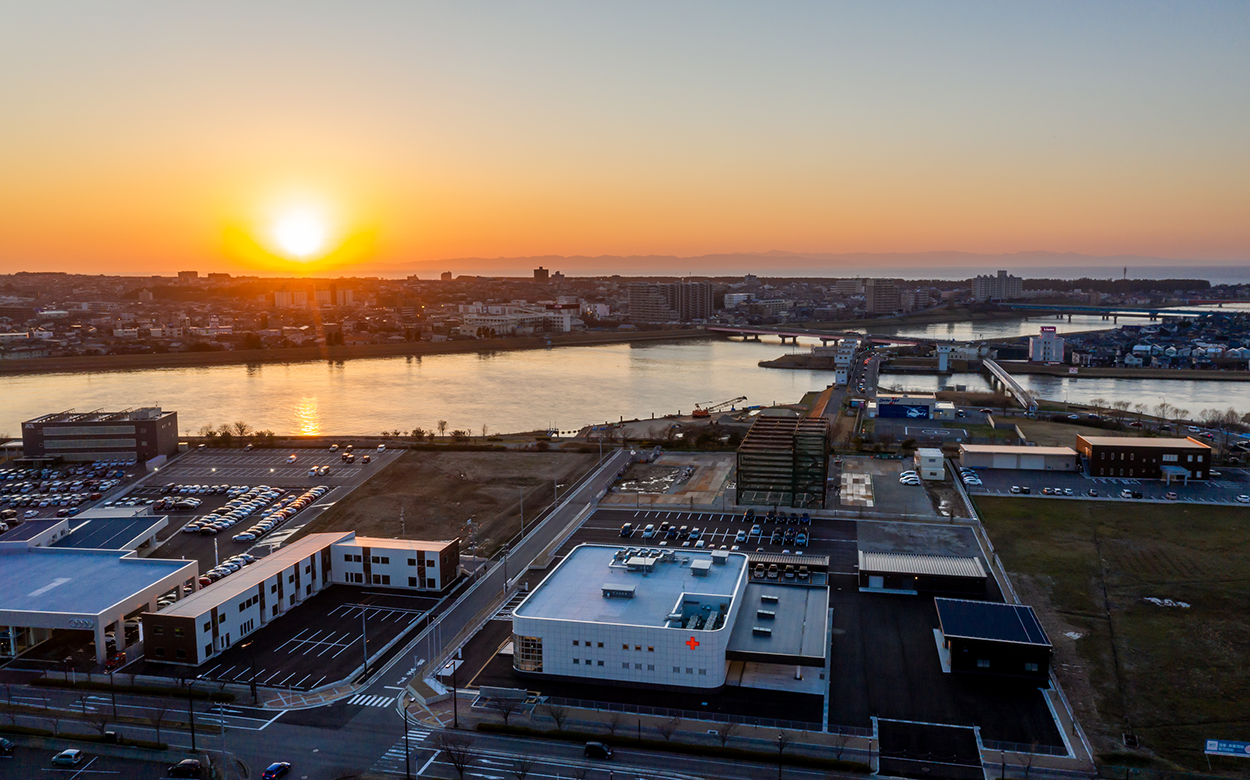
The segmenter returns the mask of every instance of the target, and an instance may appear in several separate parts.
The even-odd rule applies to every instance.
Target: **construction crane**
[[[739,402],[747,400],[745,396],[741,396],[717,403],[709,402],[705,402],[698,404],[692,413],[692,417],[697,418],[709,418],[713,412],[720,411],[726,407],[730,407]]]

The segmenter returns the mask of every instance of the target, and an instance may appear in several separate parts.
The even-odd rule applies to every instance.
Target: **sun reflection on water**
[[[308,436],[320,435],[322,422],[317,397],[304,397],[299,400],[296,410],[296,420],[299,435]]]

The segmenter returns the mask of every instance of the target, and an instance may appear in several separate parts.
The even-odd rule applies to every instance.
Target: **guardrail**
[[[1063,747],[1035,744],[1026,744],[1002,741],[982,740],[982,745],[987,749],[996,751],[1013,753],[1069,757],[1068,750]]]
[[[786,729],[797,731],[819,731],[822,725],[818,722],[794,721],[752,717],[705,711],[694,711],[589,700],[548,697],[545,702],[553,705],[571,707],[602,712],[612,712],[644,716],[724,723],[732,723],[747,726]],[[874,732],[871,728],[840,727],[830,733],[839,733],[857,737],[871,738]]]

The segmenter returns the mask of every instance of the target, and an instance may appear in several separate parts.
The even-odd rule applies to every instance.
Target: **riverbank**
[[[1020,319],[1024,317],[1045,316],[1046,312],[1042,312],[1023,314],[1019,311],[1007,310],[981,310],[976,308],[962,307],[950,308],[945,307],[923,312],[892,317],[882,317],[871,319],[858,319],[835,321],[809,321],[791,323],[796,327],[814,330],[862,330],[869,333],[888,332],[909,326],[938,324],[956,322],[986,322],[1000,320]]]
[[[1196,381],[1209,380],[1227,382],[1250,382],[1250,371],[1138,368],[1098,367],[1077,367],[1077,374],[1072,374],[1069,366],[1005,362],[1000,361],[999,365],[1012,374],[1026,374],[1056,376],[1075,378],[1101,378]]]
[[[702,329],[621,332],[585,332],[527,337],[333,347],[316,347],[264,350],[249,350],[131,355],[89,356],[0,361],[0,375],[63,373],[77,373],[269,363],[297,363],[319,361],[343,361],[364,358],[498,352],[572,346],[585,346],[707,338],[712,335]]]

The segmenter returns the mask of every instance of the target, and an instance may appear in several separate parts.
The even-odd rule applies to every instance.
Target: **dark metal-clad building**
[[[1171,480],[1208,479],[1211,462],[1211,447],[1195,438],[1152,438],[1087,436],[1077,435],[1075,448],[1085,460],[1089,476]]]
[[[943,659],[952,672],[986,674],[1034,679],[1040,682],[1048,679],[1052,645],[1032,608],[1022,605],[935,597],[944,651],[948,657]]]
[[[858,555],[859,581],[860,589],[867,592],[878,591],[913,594],[922,593],[942,593],[983,597],[986,592],[987,573],[979,558],[870,552],[859,550]]]
[[[142,463],[157,457],[176,454],[178,447],[177,412],[148,407],[115,412],[93,411],[79,414],[72,410],[28,420],[22,424],[24,457],[29,458],[59,458],[65,461],[92,461],[131,460]]]

